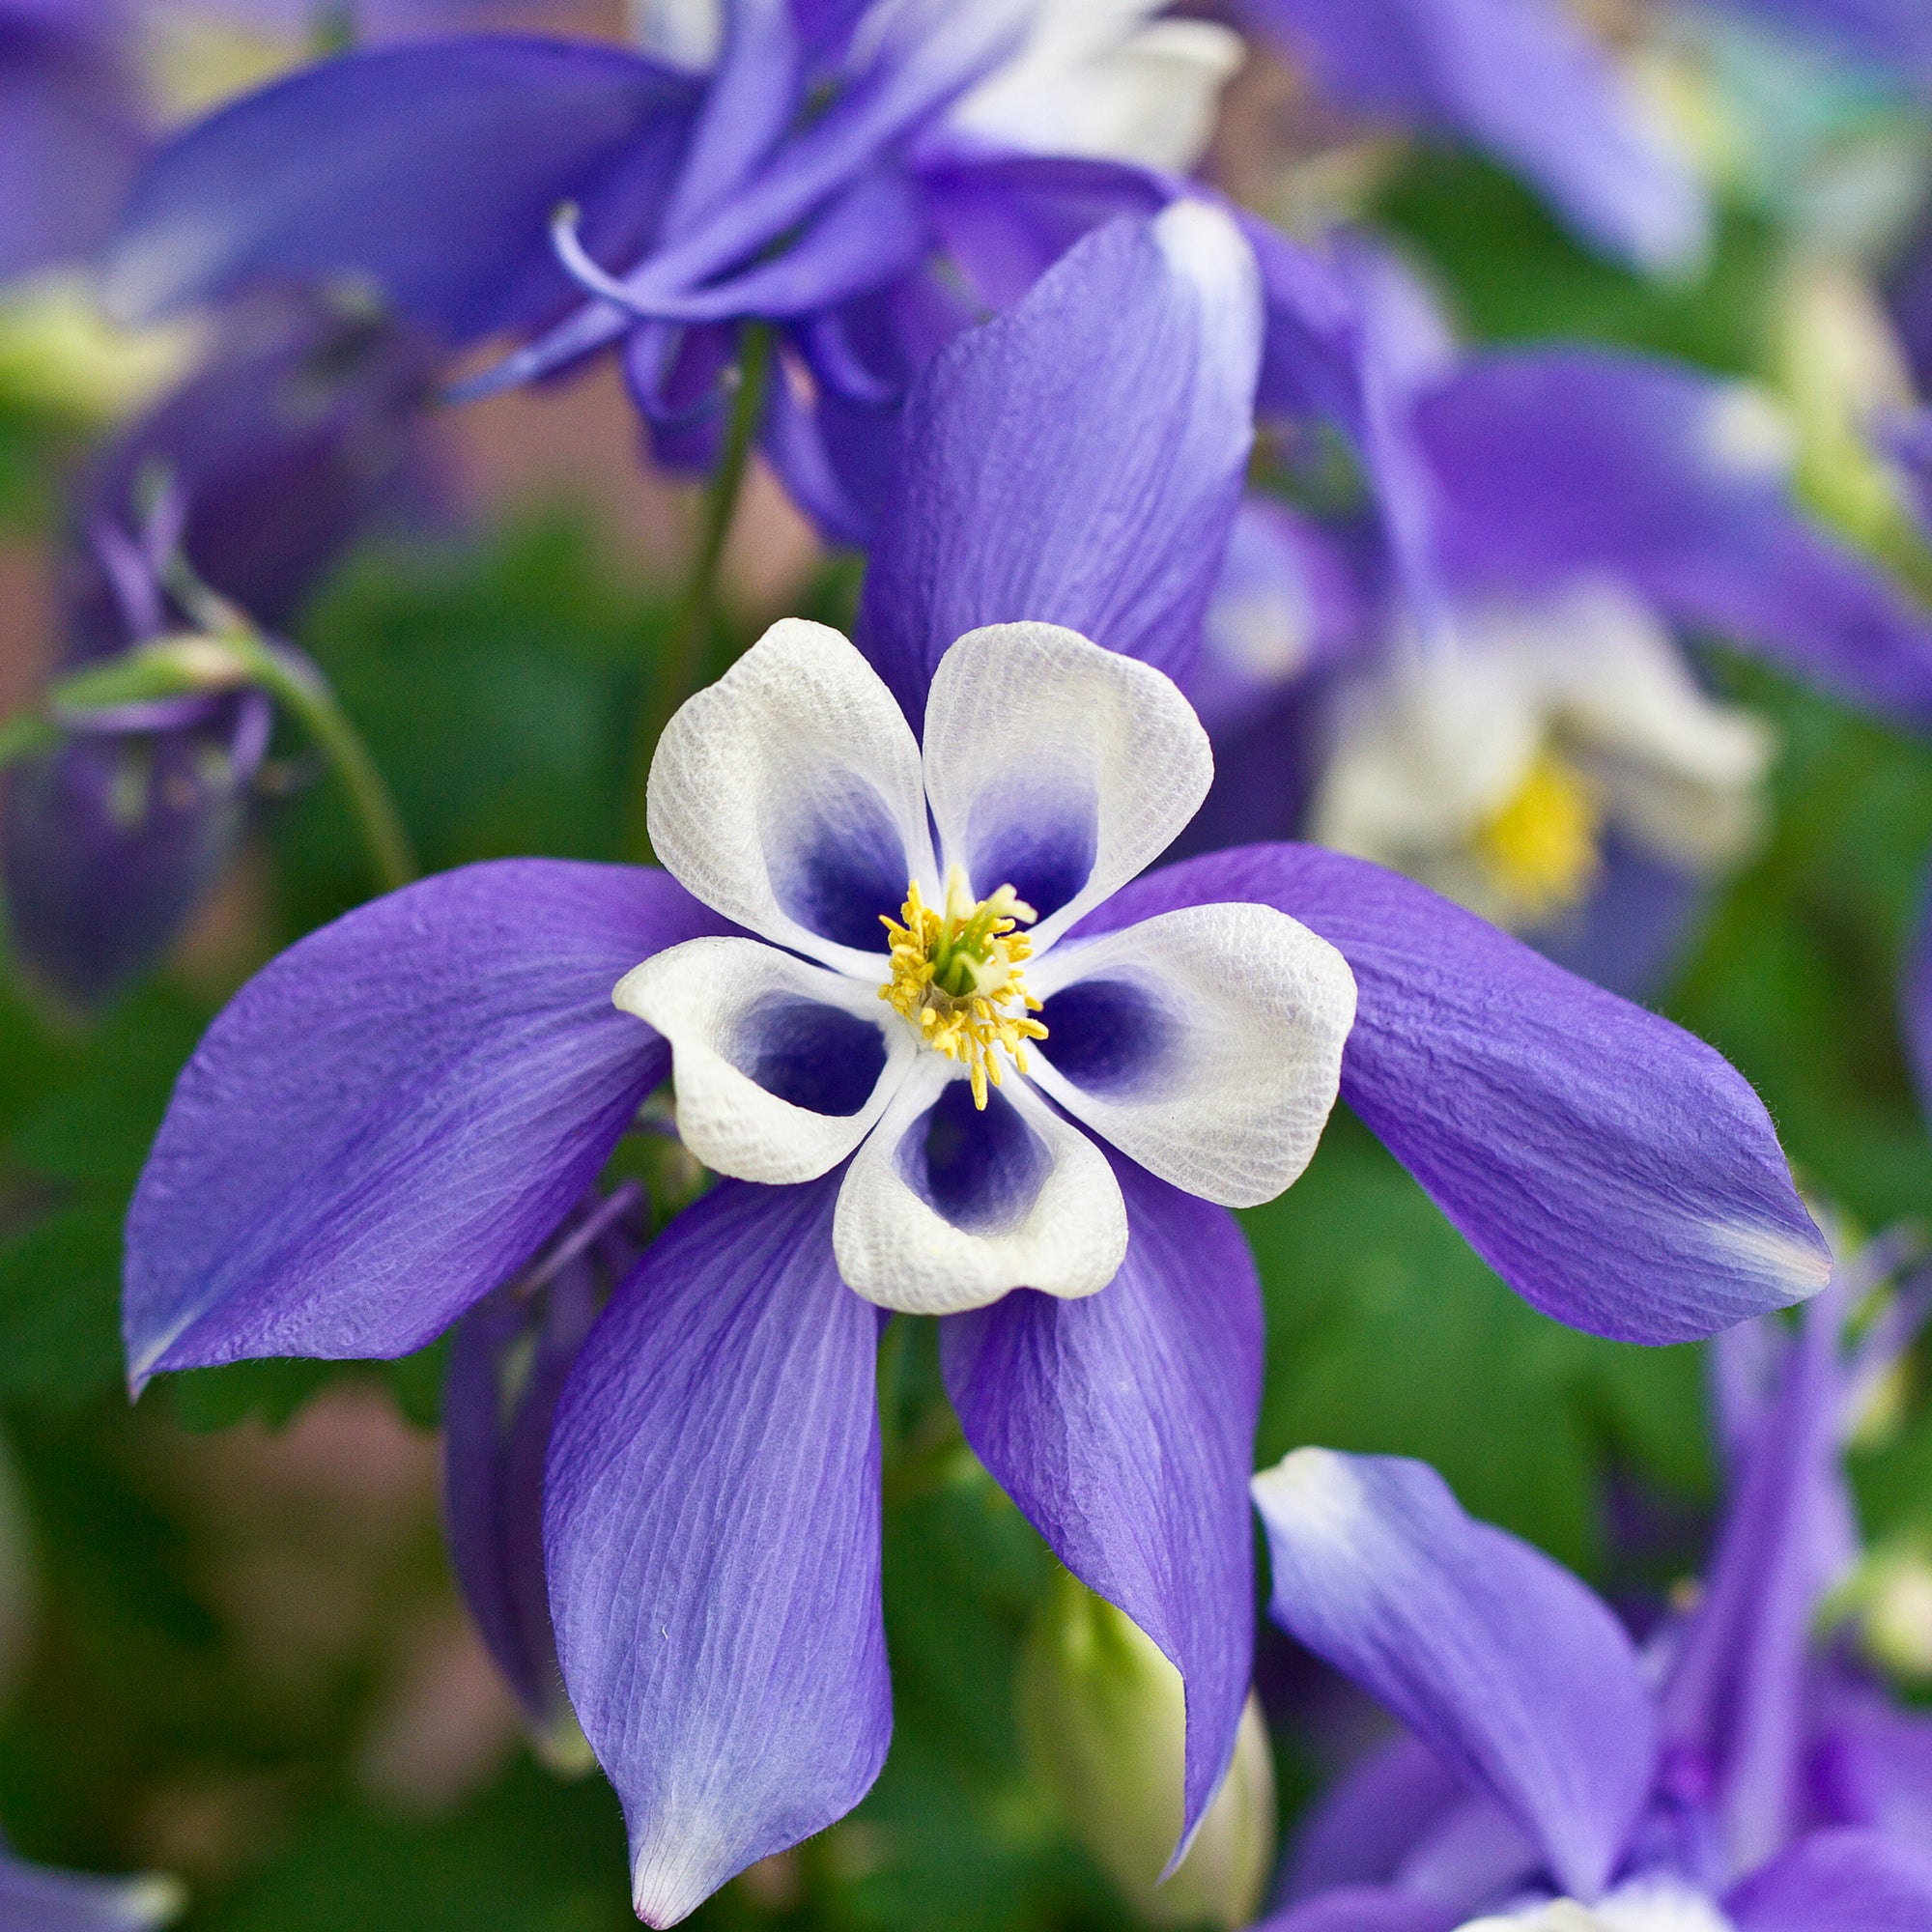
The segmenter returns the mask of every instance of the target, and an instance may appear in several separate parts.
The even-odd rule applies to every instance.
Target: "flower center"
[[[892,977],[880,989],[880,997],[919,1029],[923,1043],[967,1066],[976,1107],[985,1109],[988,1085],[1000,1085],[999,1051],[1010,1056],[1018,1072],[1026,1072],[1025,1040],[1046,1037],[1046,1028],[1032,1016],[1041,1003],[1026,991],[1020,967],[1031,954],[1031,940],[1016,927],[1037,917],[1009,885],[975,902],[963,872],[956,865],[949,870],[943,909],[926,906],[917,880],[912,882],[899,920],[881,915],[889,934]]]
[[[1579,903],[1597,875],[1602,811],[1582,774],[1556,755],[1546,751],[1537,757],[1517,792],[1474,836],[1474,854],[1500,897],[1526,923],[1533,923]]]

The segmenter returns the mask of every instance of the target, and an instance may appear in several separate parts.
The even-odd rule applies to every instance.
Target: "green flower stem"
[[[633,751],[630,810],[625,849],[639,864],[654,861],[646,821],[646,792],[650,763],[662,732],[680,705],[724,668],[712,663],[711,639],[717,609],[719,569],[744,484],[771,374],[773,342],[770,326],[753,323],[742,331],[736,393],[722,458],[705,490],[699,543],[685,589],[665,637],[639,723]]]
[[[397,890],[418,878],[418,868],[409,837],[373,757],[326,679],[307,659],[250,634],[232,640],[251,670],[250,681],[285,706],[298,720],[334,767],[358,824],[373,867],[385,893]]]
[[[228,607],[209,600],[205,614],[214,621],[210,634],[160,638],[106,662],[78,670],[50,689],[46,705],[56,724],[62,715],[104,710],[167,697],[249,688],[260,690],[295,716],[332,764],[346,791],[383,891],[392,891],[414,880],[417,869],[410,842],[375,762],[323,675],[306,658],[255,633]],[[21,719],[0,729],[0,757],[13,751],[16,733],[22,749],[34,749],[54,728],[41,719]]]

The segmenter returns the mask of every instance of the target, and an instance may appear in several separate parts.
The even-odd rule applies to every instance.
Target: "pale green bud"
[[[1917,1683],[1932,1682],[1932,1562],[1921,1550],[1896,1548],[1873,1552],[1867,1559],[1857,1588],[1862,1610],[1861,1629],[1863,1647],[1876,1664],[1895,1678]]]
[[[21,406],[68,419],[84,428],[99,429],[120,419],[179,381],[192,364],[200,333],[191,324],[138,329],[120,328],[102,314],[85,279],[73,273],[54,272],[13,283],[0,296],[0,394]]]
[[[1159,1880],[1179,1834],[1183,1812],[1184,1702],[1181,1675],[1151,1640],[1121,1611],[1065,1575],[1030,1634],[1020,1677],[1021,1724],[1036,1776],[1053,1798],[1068,1828],[1142,1917],[1161,1925],[1246,1926],[1256,1915],[1272,1864],[1277,1823],[1272,1760],[1259,1702],[1251,1693],[1242,1717],[1233,1764],[1181,1865],[1164,1884]]]

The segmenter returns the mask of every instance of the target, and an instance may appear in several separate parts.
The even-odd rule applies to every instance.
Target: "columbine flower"
[[[456,350],[510,330],[526,343],[466,394],[531,379],[615,345],[661,462],[702,469],[718,458],[742,325],[772,324],[783,337],[761,425],[773,460],[807,508],[842,541],[867,533],[906,383],[932,352],[990,307],[1009,302],[1066,242],[1114,211],[1152,212],[1171,190],[1143,167],[1102,164],[1095,155],[1183,165],[1197,156],[1240,43],[1207,22],[1150,22],[1138,0],[890,0],[832,11],[782,0],[729,0],[715,10],[676,9],[670,48],[710,72],[611,47],[483,37],[365,52],[316,67],[221,112],[164,151],[137,187],[110,272],[110,293],[126,311],[150,315],[229,296],[266,278],[359,275]]]
[[[1464,1517],[1439,1477],[1421,1463],[1301,1449],[1253,1482],[1274,1562],[1273,1613],[1282,1626],[1378,1698],[1410,1731],[1345,1779],[1310,1821],[1289,1868],[1290,1907],[1265,1923],[1275,1932],[1793,1932],[1932,1924],[1932,1841],[1924,1828],[1929,1739],[1924,1718],[1893,1709],[1813,1635],[1818,1609],[1856,1553],[1855,1519],[1838,1457],[1860,1407],[1923,1320],[1922,1289],[1889,1302],[1850,1344],[1846,1320],[1897,1264],[1895,1244],[1882,1241],[1843,1268],[1796,1331],[1769,1321],[1723,1338],[1720,1420],[1732,1460],[1731,1492],[1705,1584],[1641,1659],[1610,1611],[1571,1575],[1516,1538]]]
[[[75,508],[78,537],[66,586],[62,654],[69,674],[126,668],[143,649],[171,651],[182,673],[168,693],[57,711],[55,743],[16,759],[5,770],[4,877],[12,937],[24,962],[63,998],[93,1006],[120,991],[159,956],[231,861],[248,821],[272,722],[271,702],[216,642],[196,636],[204,619],[182,603],[180,564],[258,623],[283,623],[333,559],[385,506],[401,500],[412,446],[406,427],[426,375],[419,348],[370,318],[303,307],[235,317],[207,366],[100,452]]]
[[[676,872],[553,862],[478,865],[376,901],[304,940],[237,995],[184,1073],[129,1213],[125,1318],[130,1376],[259,1354],[391,1355],[421,1347],[550,1241],[668,1071],[687,1142],[728,1178],[673,1219],[593,1327],[561,1396],[547,1475],[545,1550],[560,1664],[579,1721],[627,1807],[639,1911],[668,1924],[741,1867],[841,1817],[877,1776],[891,1730],[880,1588],[876,1306],[943,1308],[942,1365],[966,1440],[1074,1574],[1130,1616],[1182,1673],[1188,1703],[1184,1831],[1195,1829],[1232,1755],[1250,1676],[1252,1561],[1245,1491],[1260,1392],[1261,1303],[1251,1257],[1223,1199],[1259,1198],[1297,1171],[1330,1100],[1351,984],[1358,997],[1340,1090],[1520,1293],[1571,1321],[1646,1341],[1702,1334],[1817,1288],[1823,1256],[1760,1104],[1719,1055],[1394,875],[1315,849],[1266,845],[1132,877],[1180,823],[1209,777],[1201,728],[1168,678],[1185,673],[1247,463],[1263,319],[1252,259],[1225,216],[1187,205],[1082,241],[1017,308],[942,353],[912,392],[894,522],[869,573],[861,623],[873,671],[834,633],[788,623],[680,716],[653,767],[653,839]],[[961,867],[973,903],[952,902],[941,862]]]
[[[1791,438],[1772,404],[1755,392],[1650,358],[1581,349],[1457,354],[1424,292],[1386,264],[1358,254],[1353,278],[1383,402],[1385,529],[1365,559],[1360,539],[1278,505],[1264,506],[1228,572],[1208,635],[1215,665],[1199,686],[1224,776],[1208,815],[1222,839],[1306,827],[1324,841],[1404,867],[1618,988],[1642,988],[1680,940],[1706,878],[1747,846],[1771,745],[1765,727],[1702,692],[1672,633],[1721,635],[1839,696],[1911,723],[1932,719],[1932,618],[1880,569],[1830,537],[1796,507],[1790,481]]]

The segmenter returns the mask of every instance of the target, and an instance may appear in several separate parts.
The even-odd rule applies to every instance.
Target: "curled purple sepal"
[[[479,1302],[454,1328],[445,1383],[444,1510],[449,1551],[459,1585],[481,1635],[515,1694],[539,1753],[553,1769],[570,1776],[589,1771],[595,1763],[572,1710],[559,1670],[543,1560],[542,1505],[545,1460],[558,1398],[582,1344],[611,1289],[634,1266],[645,1244],[645,1199],[640,1185],[630,1181],[607,1197],[588,1196],[533,1265]]]

